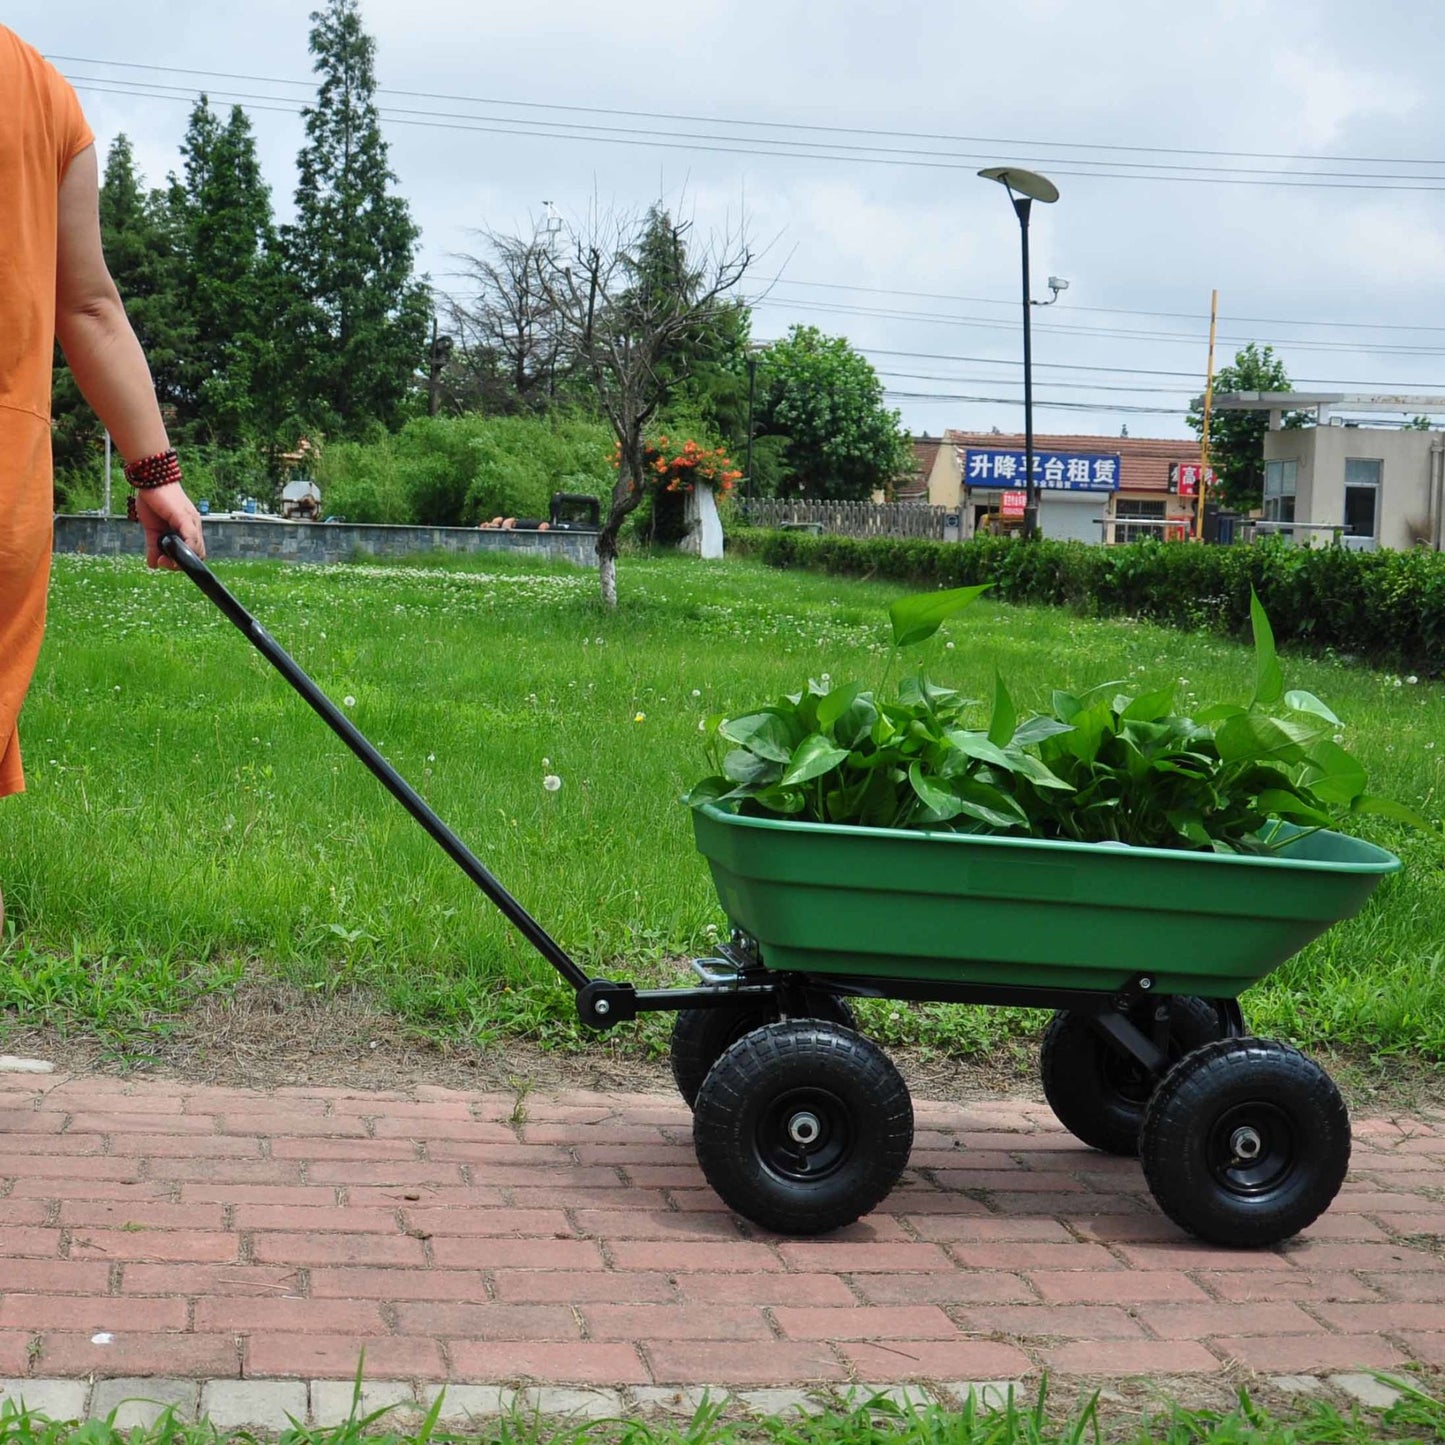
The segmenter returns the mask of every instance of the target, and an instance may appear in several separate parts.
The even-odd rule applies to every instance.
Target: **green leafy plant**
[[[1332,827],[1351,814],[1376,813],[1428,830],[1429,825],[1408,807],[1367,793],[1364,769],[1338,742],[1339,718],[1311,692],[1286,691],[1268,618],[1256,595],[1251,604],[1257,679],[1248,705],[1218,703],[1187,717],[1176,712],[1173,686],[1130,696],[1108,682],[1079,695],[1054,691],[1049,712],[1020,718],[1003,677],[996,678],[986,719],[978,716],[984,705],[918,674],[905,677],[888,701],[856,682],[826,687],[811,679],[806,690],[738,718],[714,717],[705,724],[714,771],[686,799],[750,815],[868,826],[1007,834],[1100,843],[1238,853],[1268,852],[1306,830]],[[901,648],[930,638],[947,619],[976,600],[986,585],[908,596],[889,608],[894,642],[889,667]]]

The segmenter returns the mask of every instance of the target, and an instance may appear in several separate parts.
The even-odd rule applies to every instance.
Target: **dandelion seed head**
[[[542,785],[546,791],[554,793],[560,789],[562,785],[562,781],[560,777],[554,774],[549,773],[542,778]]]
[[[343,704],[348,708],[354,708],[356,704],[356,700],[354,696],[350,695],[346,695],[343,699]]]

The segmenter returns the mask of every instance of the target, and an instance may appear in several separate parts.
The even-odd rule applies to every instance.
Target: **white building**
[[[1301,544],[1322,545],[1337,539],[1345,546],[1362,550],[1426,547],[1439,551],[1445,543],[1445,432],[1368,424],[1331,415],[1331,410],[1418,415],[1445,410],[1439,397],[1247,392],[1216,396],[1214,407],[1223,410],[1268,410],[1271,424],[1264,443],[1265,474],[1262,531],[1277,531]],[[1317,425],[1283,429],[1284,412],[1315,410]]]

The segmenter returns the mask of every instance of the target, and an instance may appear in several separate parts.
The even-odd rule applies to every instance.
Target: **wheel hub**
[[[1237,1105],[1218,1118],[1210,1131],[1208,1150],[1209,1168],[1216,1181],[1229,1193],[1241,1199],[1267,1197],[1282,1187],[1299,1165],[1299,1143],[1287,1111],[1262,1098]]]
[[[1235,1130],[1230,1139],[1230,1147],[1237,1162],[1249,1162],[1257,1159],[1263,1150],[1263,1142],[1257,1131],[1249,1127],[1242,1127]]]
[[[805,1147],[816,1143],[822,1131],[821,1123],[815,1115],[806,1111],[801,1111],[792,1117],[788,1124],[788,1133],[795,1142]]]
[[[759,1160],[776,1176],[799,1182],[817,1182],[842,1166],[852,1151],[854,1133],[847,1109],[840,1098],[827,1089],[807,1087],[785,1091],[759,1118],[756,1139]]]

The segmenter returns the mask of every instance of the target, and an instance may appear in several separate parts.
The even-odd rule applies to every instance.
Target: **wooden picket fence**
[[[858,501],[798,501],[756,498],[743,505],[749,525],[768,527],[807,527],[854,537],[890,537],[943,539],[946,507],[914,502],[876,503]]]

